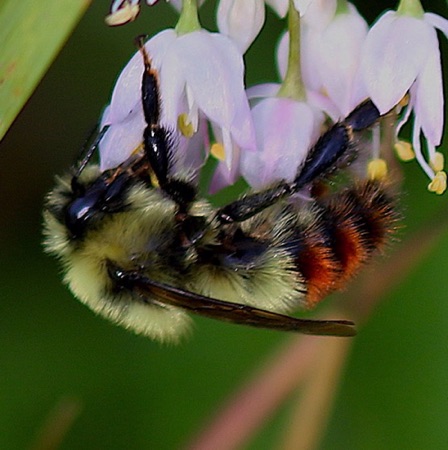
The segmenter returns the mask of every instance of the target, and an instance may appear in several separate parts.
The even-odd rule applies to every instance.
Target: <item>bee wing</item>
[[[296,318],[260,309],[247,305],[224,301],[201,295],[152,280],[135,272],[114,269],[112,274],[115,279],[119,280],[127,287],[138,293],[143,297],[156,297],[160,303],[178,307],[196,314],[219,320],[256,327],[284,331],[294,331],[312,335],[347,336],[355,336],[354,322],[343,320],[312,320]]]

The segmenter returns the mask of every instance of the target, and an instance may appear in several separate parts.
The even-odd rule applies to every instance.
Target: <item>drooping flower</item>
[[[309,97],[302,80],[300,68],[300,17],[291,3],[288,14],[289,39],[288,66],[282,85],[272,84],[258,85],[248,90],[248,98],[253,99],[262,99],[254,103],[252,113],[255,126],[257,147],[255,152],[241,151],[241,173],[251,186],[256,189],[260,189],[277,181],[284,180],[290,182],[295,178],[310,149],[319,136],[325,117],[321,109],[313,105],[313,99]]]
[[[243,54],[246,51],[255,39],[259,33],[264,24],[265,18],[265,4],[269,5],[281,18],[285,17],[287,13],[289,5],[289,0],[220,0],[218,5],[217,14],[217,22],[219,31],[224,34],[232,38]],[[293,0],[293,6],[298,13],[302,16],[313,2],[313,0]]]
[[[319,136],[324,119],[324,113],[308,103],[288,98],[274,96],[265,98],[255,105],[252,111],[255,128],[257,147],[255,152],[241,152],[241,173],[251,186],[256,189],[260,189],[276,181],[284,180],[290,182],[294,179],[310,148]]]
[[[252,149],[255,144],[253,124],[243,82],[244,70],[242,56],[230,39],[217,33],[211,33],[203,29],[180,35],[173,29],[162,31],[145,44],[153,65],[158,70],[160,94],[162,101],[162,112],[161,123],[171,130],[182,130],[185,126],[188,131],[183,133],[179,143],[179,152],[186,151],[189,141],[185,136],[190,136],[198,131],[201,118],[209,120],[221,133],[226,154],[226,163],[229,168],[232,164],[234,142],[241,147]],[[125,160],[141,143],[145,125],[141,101],[141,79],[144,68],[141,54],[137,52],[122,72],[113,91],[111,103],[103,116],[102,125],[110,125],[100,145],[101,166],[102,170],[116,166]]]
[[[243,54],[256,38],[264,23],[265,19],[265,11],[264,0],[220,0],[217,11],[217,22],[219,31],[223,34],[228,36],[233,39],[241,52]]]
[[[438,164],[433,164],[436,157],[436,147],[440,145],[444,121],[444,104],[440,52],[436,29],[440,30],[448,37],[448,21],[437,15],[424,12],[419,2],[402,2],[397,11],[389,11],[382,15],[368,33],[361,62],[362,75],[368,94],[383,115],[409,94],[409,99],[397,131],[413,115],[413,146],[417,160],[432,181],[443,168]],[[422,138],[426,141],[427,155],[422,152]],[[435,190],[430,183],[429,189],[441,193],[440,185]],[[439,175],[438,179],[447,179]]]
[[[337,110],[336,119],[344,117],[366,98],[367,94],[361,78],[359,64],[364,41],[366,37],[368,28],[366,23],[353,5],[349,3],[336,11],[336,2],[332,0],[325,0],[318,4],[313,2],[304,17],[301,33],[302,76],[307,89],[317,95],[326,97],[333,103],[333,108],[326,106],[328,111]],[[288,48],[288,39],[286,35],[280,42],[278,49],[278,66],[281,74],[285,74]],[[334,11],[334,16],[330,15],[329,11]],[[323,8],[323,14],[318,14]]]

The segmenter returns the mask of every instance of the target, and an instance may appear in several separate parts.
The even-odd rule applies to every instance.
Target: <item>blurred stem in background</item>
[[[333,403],[338,391],[338,382],[341,377],[353,340],[337,338],[317,338],[310,336],[299,336],[291,339],[283,349],[268,361],[263,369],[229,400],[217,417],[186,447],[191,450],[230,450],[242,448],[295,390],[300,389],[300,396],[285,437],[280,448],[291,450],[313,450],[319,448]],[[446,233],[448,224],[448,211],[444,206],[437,214],[416,232],[405,240],[397,251],[386,260],[377,261],[372,270],[360,276],[353,287],[343,295],[352,313],[352,319],[359,325],[365,322],[374,308],[406,278],[415,268],[437,245],[441,237]],[[332,317],[337,317],[337,311],[325,311]]]

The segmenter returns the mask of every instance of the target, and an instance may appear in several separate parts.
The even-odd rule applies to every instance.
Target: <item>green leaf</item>
[[[0,54],[0,140],[4,135],[9,127],[24,105],[41,79],[80,18],[89,5],[91,0],[47,0],[43,1],[29,0],[3,0],[0,6],[0,42],[2,42],[2,50]]]

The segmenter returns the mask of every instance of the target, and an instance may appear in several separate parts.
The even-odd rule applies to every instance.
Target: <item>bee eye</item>
[[[110,183],[104,193],[102,200],[103,204],[101,210],[109,212],[117,212],[123,209],[124,205],[124,194],[128,185],[130,180],[126,173],[121,173],[118,177],[114,179],[112,183]]]
[[[78,238],[82,236],[90,220],[97,211],[96,204],[96,199],[91,196],[84,196],[76,199],[70,204],[67,207],[65,214],[65,223],[73,238]]]

